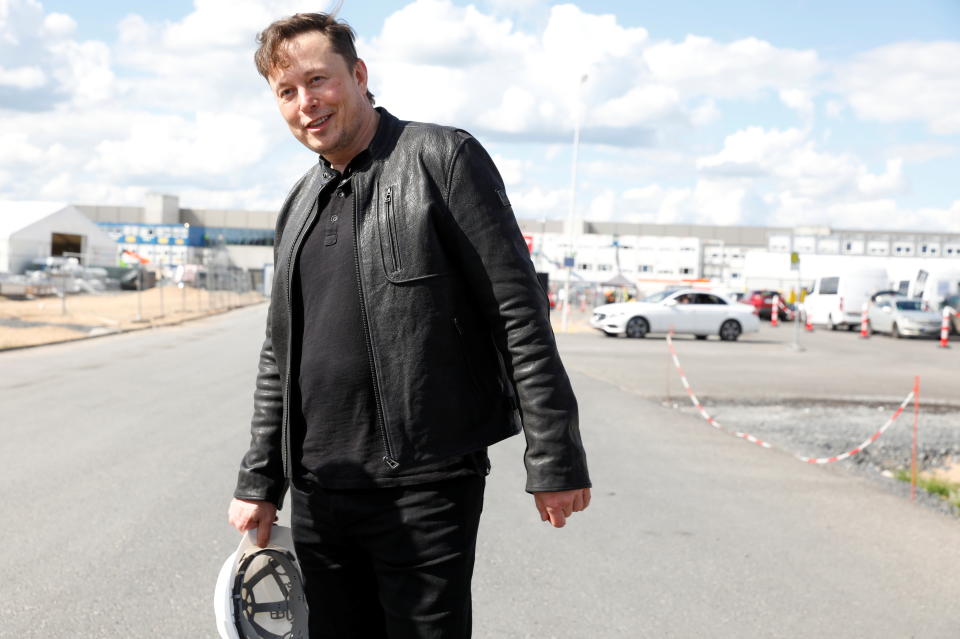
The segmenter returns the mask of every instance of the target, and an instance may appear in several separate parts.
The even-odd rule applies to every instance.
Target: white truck
[[[860,325],[863,305],[868,302],[874,293],[891,288],[886,268],[860,268],[823,274],[814,281],[813,290],[806,295],[803,306],[811,322],[815,324],[825,325],[833,330],[843,327],[852,330]]]

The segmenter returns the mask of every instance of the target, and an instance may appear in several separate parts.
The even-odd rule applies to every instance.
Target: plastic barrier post
[[[952,310],[950,306],[945,306],[943,310],[941,327],[940,338],[940,348],[949,348],[949,327],[950,317]]]
[[[869,321],[868,317],[869,303],[865,302],[862,308],[860,335],[861,338],[869,338]]]
[[[916,375],[914,386],[914,420],[911,464],[911,500],[916,500],[917,471],[917,457],[918,435],[919,401],[919,395],[920,377]]]
[[[809,332],[813,332],[814,328],[811,318],[808,312],[804,309],[805,323],[805,330]]]
[[[777,327],[779,323],[779,305],[780,303],[778,295],[774,295],[772,299],[771,310],[771,317],[770,321],[772,327]]]

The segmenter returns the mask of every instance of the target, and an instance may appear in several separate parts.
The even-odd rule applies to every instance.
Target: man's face
[[[309,149],[321,155],[334,166],[341,167],[366,148],[376,124],[376,114],[366,97],[367,71],[363,62],[358,60],[354,68],[349,69],[345,60],[333,50],[327,37],[319,32],[306,32],[289,41],[285,48],[287,66],[273,69],[268,80],[282,115],[294,136]]]

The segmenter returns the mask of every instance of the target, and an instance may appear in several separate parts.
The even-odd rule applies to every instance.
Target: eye
[[[293,88],[284,88],[279,90],[277,94],[279,98],[284,99],[289,99],[294,93]]]
[[[319,84],[324,80],[323,76],[317,75],[319,76],[313,76],[310,80],[310,84],[315,86],[315,85]]]

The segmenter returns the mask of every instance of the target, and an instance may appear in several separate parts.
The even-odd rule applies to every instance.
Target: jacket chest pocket
[[[438,240],[433,230],[426,205],[420,206],[408,196],[405,201],[399,184],[379,188],[377,210],[377,218],[382,261],[385,274],[388,280],[394,283],[403,283],[440,276],[447,271],[446,262]]]

